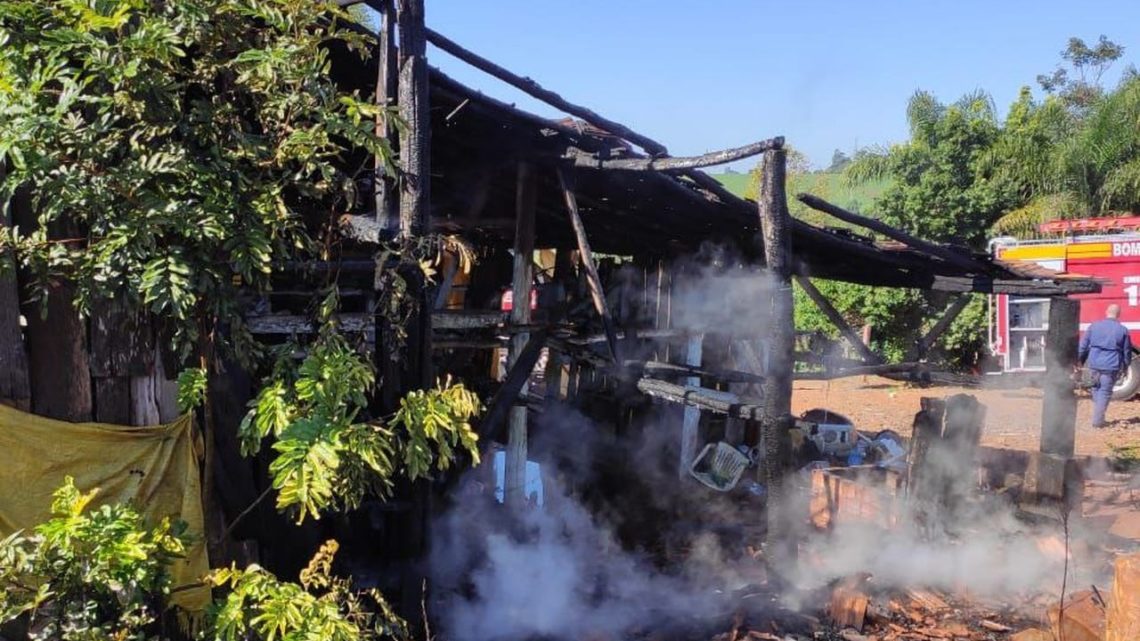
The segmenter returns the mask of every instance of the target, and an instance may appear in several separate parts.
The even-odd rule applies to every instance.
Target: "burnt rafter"
[[[607,169],[629,171],[662,171],[696,169],[724,164],[759,155],[769,150],[782,148],[784,143],[783,137],[775,137],[738,147],[693,157],[624,158],[607,159],[571,148],[567,157],[577,166],[598,169]]]
[[[655,156],[667,155],[668,151],[662,144],[638,133],[585,107],[569,102],[556,93],[545,88],[532,79],[520,76],[464,48],[442,35],[430,29],[426,29],[426,38],[431,44],[482,71],[564,112],[583,119],[641,147],[648,153]]]
[[[872,230],[921,252],[934,256],[963,269],[986,271],[987,265],[969,256],[938,244],[920,239],[879,221],[846,210],[811,194],[802,193],[797,195],[797,199],[812,209],[828,214],[848,223]]]

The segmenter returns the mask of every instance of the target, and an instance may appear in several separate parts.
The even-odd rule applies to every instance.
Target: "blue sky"
[[[859,2],[708,0],[694,2],[635,0],[554,2],[546,0],[426,0],[427,24],[460,44],[605,115],[663,142],[673,155],[692,155],[782,134],[817,165],[827,165],[834,149],[900,141],[906,137],[905,101],[919,87],[949,102],[977,87],[991,92],[1002,114],[1023,84],[1036,87],[1035,76],[1053,69],[1070,35],[1093,41],[1102,33],[1127,47],[1125,58],[1114,67],[1111,82],[1128,61],[1140,61],[1140,2],[968,1]],[[558,113],[432,47],[429,61],[460,81],[544,116]]]

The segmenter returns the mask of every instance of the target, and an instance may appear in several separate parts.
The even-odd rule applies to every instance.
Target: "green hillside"
[[[790,176],[788,186],[789,206],[793,216],[812,223],[834,226],[843,224],[838,221],[807,208],[794,199],[796,193],[807,192],[847,209],[874,216],[873,202],[889,187],[890,181],[886,179],[855,186],[848,186],[840,173],[815,172]],[[710,174],[734,194],[751,198],[755,197],[755,182],[751,174],[737,173]]]

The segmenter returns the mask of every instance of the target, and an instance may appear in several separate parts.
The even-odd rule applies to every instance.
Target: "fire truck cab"
[[[1080,328],[1082,332],[1094,321],[1104,318],[1107,306],[1115,302],[1121,306],[1120,320],[1130,332],[1134,347],[1140,344],[1140,216],[1052,221],[1038,226],[1041,233],[1055,235],[1051,238],[1026,240],[1004,237],[990,240],[992,254],[1000,260],[1032,262],[1055,271],[1092,277],[1102,280],[1101,293],[1075,295],[1071,297],[1080,301]],[[1032,372],[1045,370],[1045,339],[1048,322],[1049,299],[1006,295],[991,296],[992,312],[990,316],[989,340],[992,353],[997,357],[1003,372]],[[1134,359],[1127,373],[1118,380],[1113,395],[1113,399],[1131,399],[1140,391],[1140,359]]]

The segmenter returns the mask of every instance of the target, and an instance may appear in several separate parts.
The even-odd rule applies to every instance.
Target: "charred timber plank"
[[[874,363],[882,363],[882,358],[863,342],[862,338],[851,328],[843,317],[807,277],[797,276],[794,278],[808,296],[830,321],[843,335],[864,360]]]
[[[799,372],[794,375],[795,380],[833,380],[847,377],[877,375],[911,372],[924,370],[924,364],[916,362],[906,362],[894,364],[879,364],[860,367],[846,368],[830,372]]]
[[[486,311],[474,312],[439,312],[432,314],[433,331],[458,331],[502,328],[506,323],[506,315],[498,311]],[[246,317],[246,325],[250,332],[256,334],[300,334],[315,333],[317,327],[312,318],[302,315],[266,315]],[[337,315],[336,319],[343,330],[351,332],[366,332],[374,330],[374,323],[372,315],[364,313],[346,313]]]
[[[672,376],[686,377],[703,376],[727,383],[760,383],[764,381],[764,376],[741,371],[709,369],[699,367],[655,361],[634,361],[626,360],[625,366],[640,369],[648,375],[657,377]]]
[[[843,209],[811,194],[802,193],[797,195],[797,199],[812,208],[854,225],[875,231],[914,249],[940,258],[960,268],[973,271],[978,270],[984,271],[990,269],[989,266],[953,250],[915,237],[879,221]]]
[[[647,395],[667,401],[748,420],[759,420],[763,413],[762,401],[752,398],[742,398],[735,395],[699,387],[681,385],[653,378],[646,377],[638,380],[636,384],[637,389]]]
[[[558,168],[557,173],[569,216],[577,241],[579,256],[583,266],[594,307],[601,318],[611,357],[614,362],[618,362],[618,352],[616,332],[607,306],[605,293],[583,223],[581,219],[573,187],[572,177],[562,168]]]
[[[518,403],[525,384],[528,380],[546,342],[547,333],[543,330],[531,333],[529,340],[508,372],[505,380],[488,405],[488,410],[477,429],[481,449],[488,447],[499,426],[505,421],[512,407]]]
[[[519,76],[500,66],[462,47],[444,36],[430,29],[425,29],[427,40],[440,49],[473,66],[560,110],[584,120],[611,133],[636,144],[653,156],[662,156],[668,153],[665,146],[618,123],[608,119],[585,107],[570,103],[556,93],[546,89],[532,79]]]
[[[985,276],[966,276],[958,277],[952,276],[934,275],[925,288],[942,291],[988,293],[1035,296],[1061,296],[1078,293],[1098,293],[1101,289],[1101,285],[1095,281],[1087,280],[1042,281],[1007,279],[997,279]]]
[[[574,149],[570,150],[569,158],[574,161],[575,166],[586,168],[631,171],[661,171],[694,169],[719,165],[758,155],[768,150],[781,148],[785,142],[781,136],[741,146],[693,157],[627,158],[605,159]]]
[[[914,360],[925,357],[928,352],[936,343],[942,335],[970,302],[970,296],[965,293],[956,298],[950,306],[942,315],[936,323],[907,353],[906,360]]]

